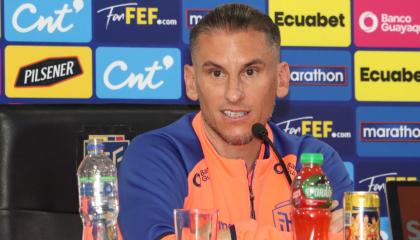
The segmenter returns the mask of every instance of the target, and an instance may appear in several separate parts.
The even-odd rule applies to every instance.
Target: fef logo
[[[279,28],[282,35],[281,45],[286,46],[350,46],[350,34],[351,30],[350,23],[350,2],[342,0],[338,1],[330,0],[322,0],[310,2],[305,1],[283,0],[279,1],[269,0],[269,14],[273,21]]]
[[[113,134],[111,135],[90,135],[88,136],[88,140],[83,140],[84,158],[87,154],[87,147],[89,139],[94,139],[92,138],[100,139],[103,141],[104,145],[104,152],[107,156],[113,160],[114,164],[119,164],[123,159],[123,155],[125,151],[130,143],[130,140],[126,139],[125,135],[123,134]]]
[[[102,42],[117,42],[140,43],[161,43],[176,42],[179,30],[179,16],[177,7],[167,7],[167,3],[163,1],[157,1],[145,0],[140,2],[136,1],[118,0],[111,3],[110,5],[109,1],[99,1],[96,7],[95,27],[95,36]],[[170,3],[174,6],[181,6],[176,1]],[[166,33],[171,32],[171,34]]]
[[[187,29],[191,29],[193,27],[206,15],[207,15],[210,10],[211,9],[187,9],[186,12],[187,26],[186,24]]]
[[[355,42],[357,46],[394,47],[418,47],[420,44],[420,40],[419,36],[420,32],[420,10],[417,6],[418,2],[415,0],[406,0],[403,4],[390,0],[371,0],[365,1],[357,0],[354,4],[356,28],[355,29]]]
[[[12,98],[71,98],[86,99],[92,97],[92,58],[90,48],[84,47],[22,46],[7,46],[5,50],[6,70],[5,90],[7,97]],[[23,58],[19,58],[15,56],[26,56]]]
[[[180,50],[171,48],[104,48],[97,48],[96,54],[97,64],[96,80],[98,97],[105,99],[179,99],[181,96],[181,67]]]
[[[330,120],[317,120],[312,116],[305,116],[297,118],[291,119],[277,123],[276,125],[281,127],[285,132],[291,134],[301,136],[308,134],[320,139],[325,138],[351,138],[351,132],[347,132],[337,131],[333,130],[334,121]]]
[[[286,232],[291,232],[292,230],[292,221],[288,213],[288,209],[291,205],[291,201],[287,200],[279,203],[275,205],[273,210],[272,211],[273,219],[275,227],[281,231]]]
[[[350,53],[346,51],[337,51],[327,50],[323,51],[313,50],[280,50],[281,57],[281,61],[287,61],[290,65],[291,76],[290,83],[290,95],[286,98],[291,100],[318,101],[347,101],[351,99],[352,95],[352,73],[349,69],[352,63]]]
[[[320,86],[340,86],[348,84],[347,79],[347,66],[290,66],[291,75],[290,84],[295,85]]]
[[[420,102],[420,63],[418,60],[420,57],[420,52],[400,52],[358,51],[355,55],[355,96],[358,101],[387,101],[402,102],[406,101],[415,102]]]
[[[21,41],[30,42],[34,41],[55,42],[89,42],[92,36],[91,25],[91,0],[59,0],[46,3],[45,1],[39,0],[5,0],[5,36],[8,41]]]
[[[66,57],[62,58],[50,58],[21,68],[18,75],[15,86],[19,87],[50,86],[73,77],[79,75],[83,73],[80,63],[77,57]]]
[[[396,156],[400,157],[417,156],[420,154],[420,150],[418,147],[418,143],[420,140],[420,109],[413,107],[401,107],[397,108],[393,107],[359,107],[356,112],[357,116],[356,120],[357,134],[357,151],[360,156]]]

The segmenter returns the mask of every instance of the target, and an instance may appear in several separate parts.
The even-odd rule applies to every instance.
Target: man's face
[[[200,34],[196,45],[192,53],[193,66],[186,65],[184,70],[187,96],[193,100],[199,100],[204,122],[205,130],[212,138],[229,144],[238,145],[249,143],[253,139],[251,129],[252,125],[257,122],[265,124],[271,116],[275,103],[276,96],[283,97],[287,95],[290,72],[286,63],[279,63],[277,50],[268,42],[264,33],[253,30],[244,30],[232,31],[219,29]]]

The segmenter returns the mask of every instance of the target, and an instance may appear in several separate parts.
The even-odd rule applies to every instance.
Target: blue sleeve
[[[339,208],[343,207],[342,206],[342,199],[344,192],[350,191],[354,191],[354,186],[353,182],[350,178],[349,174],[346,169],[342,160],[338,153],[329,145],[319,140],[312,137],[305,137],[304,145],[301,152],[318,152],[324,154],[324,159],[323,170],[330,182],[333,190],[333,199],[339,201]]]
[[[135,138],[126,151],[118,171],[120,209],[119,216],[119,223],[124,239],[128,240],[137,239],[155,240],[174,232],[173,221],[173,209],[178,208],[183,208],[183,203],[187,193],[187,173],[179,153],[171,142],[163,136],[151,134],[145,134]]]

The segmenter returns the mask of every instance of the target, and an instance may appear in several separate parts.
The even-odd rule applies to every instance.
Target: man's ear
[[[184,80],[185,82],[186,94],[189,99],[193,101],[197,101],[198,100],[198,96],[196,87],[195,78],[195,74],[194,69],[192,65],[185,64],[184,67]]]
[[[278,82],[276,94],[277,94],[277,97],[282,98],[286,97],[288,93],[290,76],[290,71],[289,66],[287,62],[279,62],[277,66],[277,80]]]

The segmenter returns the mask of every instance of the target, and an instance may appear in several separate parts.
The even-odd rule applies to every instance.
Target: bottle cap
[[[319,153],[304,153],[300,155],[300,158],[301,164],[305,164],[309,163],[321,165],[323,164],[323,154]]]
[[[87,150],[102,149],[104,149],[104,144],[102,139],[94,138],[93,139],[89,139],[87,147]]]

